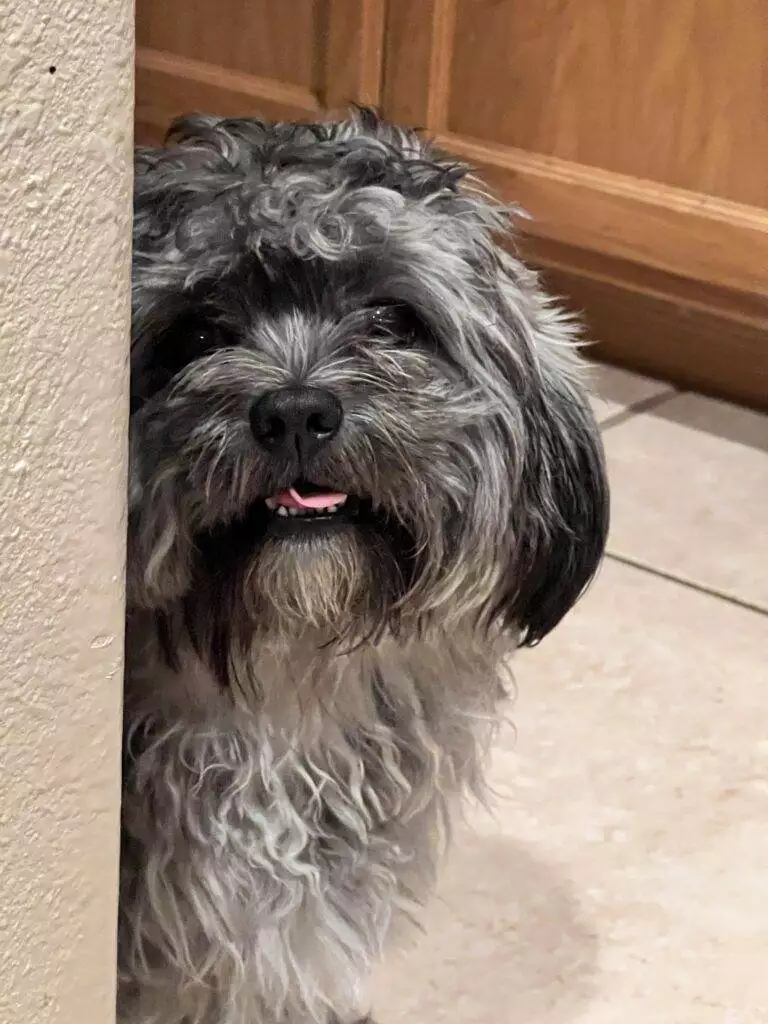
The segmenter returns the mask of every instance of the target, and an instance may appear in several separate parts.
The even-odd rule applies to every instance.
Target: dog
[[[487,196],[467,168],[437,151],[420,135],[357,108],[344,120],[313,125],[195,116],[175,122],[167,146],[136,151],[125,703],[118,1015],[121,1024],[322,1024],[360,1020],[367,972],[428,896],[450,831],[452,808],[468,793],[482,794],[485,759],[502,711],[511,652],[540,641],[575,603],[598,569],[608,528],[608,497],[601,440],[586,395],[577,324],[544,293],[535,274],[514,255],[509,210]]]

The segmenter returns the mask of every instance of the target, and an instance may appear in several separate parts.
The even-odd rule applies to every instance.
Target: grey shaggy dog
[[[500,714],[508,655],[543,638],[575,602],[599,566],[607,528],[607,498],[601,442],[583,390],[573,323],[541,292],[536,276],[501,246],[509,217],[456,165],[414,134],[358,110],[341,123],[302,125],[197,116],[178,121],[167,148],[139,150],[136,163],[123,840],[119,950],[119,1020],[125,1024],[304,1024],[356,1020],[368,969],[430,891],[457,797],[482,788],[483,761]]]

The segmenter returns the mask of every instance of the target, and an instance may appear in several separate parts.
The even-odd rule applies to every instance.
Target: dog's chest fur
[[[478,784],[482,755],[492,732],[500,686],[488,686],[499,652],[471,650],[468,638],[400,647],[390,642],[343,656],[320,655],[312,644],[289,655],[261,654],[251,674],[263,683],[259,701],[233,705],[194,656],[187,655],[176,672],[162,665],[151,644],[131,644],[126,710],[127,752],[123,821],[124,841],[120,951],[122,1020],[136,1024],[299,1024],[353,1011],[369,964],[378,957],[394,920],[414,905],[429,887],[446,832],[446,803],[457,790]]]

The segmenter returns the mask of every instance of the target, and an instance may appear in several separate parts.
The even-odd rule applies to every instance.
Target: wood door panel
[[[298,86],[222,69],[213,65],[156,51],[146,50],[137,54],[136,81],[137,100],[136,109],[136,133],[138,142],[157,144],[161,142],[172,119],[180,113],[200,112],[230,115],[238,114],[260,116],[275,120],[290,119],[302,120],[317,117],[321,114],[321,106],[315,94]]]
[[[188,111],[312,120],[341,111],[351,100],[380,106],[389,119],[422,127],[449,151],[477,167],[503,200],[524,206],[534,219],[519,222],[523,251],[585,310],[606,355],[673,380],[764,406],[768,400],[768,0],[323,0],[137,0],[136,135],[139,142],[159,141],[173,117]]]
[[[221,0],[214,4],[197,0],[137,0],[136,109],[136,135],[138,142],[158,142],[173,118],[192,111],[217,114],[262,116],[272,119],[312,119],[343,108],[352,102],[379,104],[383,48],[384,0],[233,0]]]
[[[311,92],[318,90],[317,41],[324,13],[322,0],[293,0],[289,3],[276,3],[272,0],[218,0],[213,4],[208,0],[184,0],[183,8],[173,0],[139,3],[137,26],[137,46],[173,54],[262,78],[293,84]]]
[[[768,8],[763,0],[648,0],[536,0],[535,4],[503,0],[458,0],[454,6],[454,25],[447,127],[451,132],[743,203],[768,207],[768,66]]]
[[[505,65],[497,52],[476,58],[472,96],[477,102],[481,83],[492,94],[496,120],[486,120],[485,131],[493,140],[481,141],[471,123],[472,134],[458,132],[450,97],[461,93],[455,81],[455,50],[464,46],[471,26],[459,24],[458,15],[463,8],[475,10],[477,26],[490,13],[531,12],[539,5],[480,0],[424,0],[416,27],[411,0],[389,0],[387,17],[384,98],[386,112],[395,119],[416,122],[426,127],[446,149],[478,167],[504,200],[521,204],[533,219],[520,225],[524,232],[690,277],[698,281],[747,291],[768,292],[768,209],[740,204],[673,187],[635,174],[620,174],[593,163],[564,160],[504,142],[503,97],[493,82],[511,74],[512,56]],[[541,8],[555,15],[569,7],[571,0],[541,0]],[[612,0],[616,8],[633,7],[637,0]],[[766,166],[755,149],[751,157],[752,164]],[[634,137],[634,123],[622,134]],[[462,102],[470,110],[469,92]]]
[[[518,221],[521,249],[586,316],[604,356],[673,381],[760,406],[768,406],[768,41],[766,0],[535,0],[420,0],[388,0],[382,97],[387,116],[422,126],[447,150],[476,167],[503,201],[520,204],[533,218]]]

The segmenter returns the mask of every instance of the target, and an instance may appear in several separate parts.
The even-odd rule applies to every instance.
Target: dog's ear
[[[560,365],[559,352],[552,364],[546,357],[538,361],[536,386],[528,388],[521,407],[524,444],[516,456],[522,459],[513,505],[512,552],[498,609],[506,624],[520,631],[520,645],[533,646],[549,633],[577,601],[596,573],[604,552],[609,522],[609,496],[601,437],[581,383]]]

